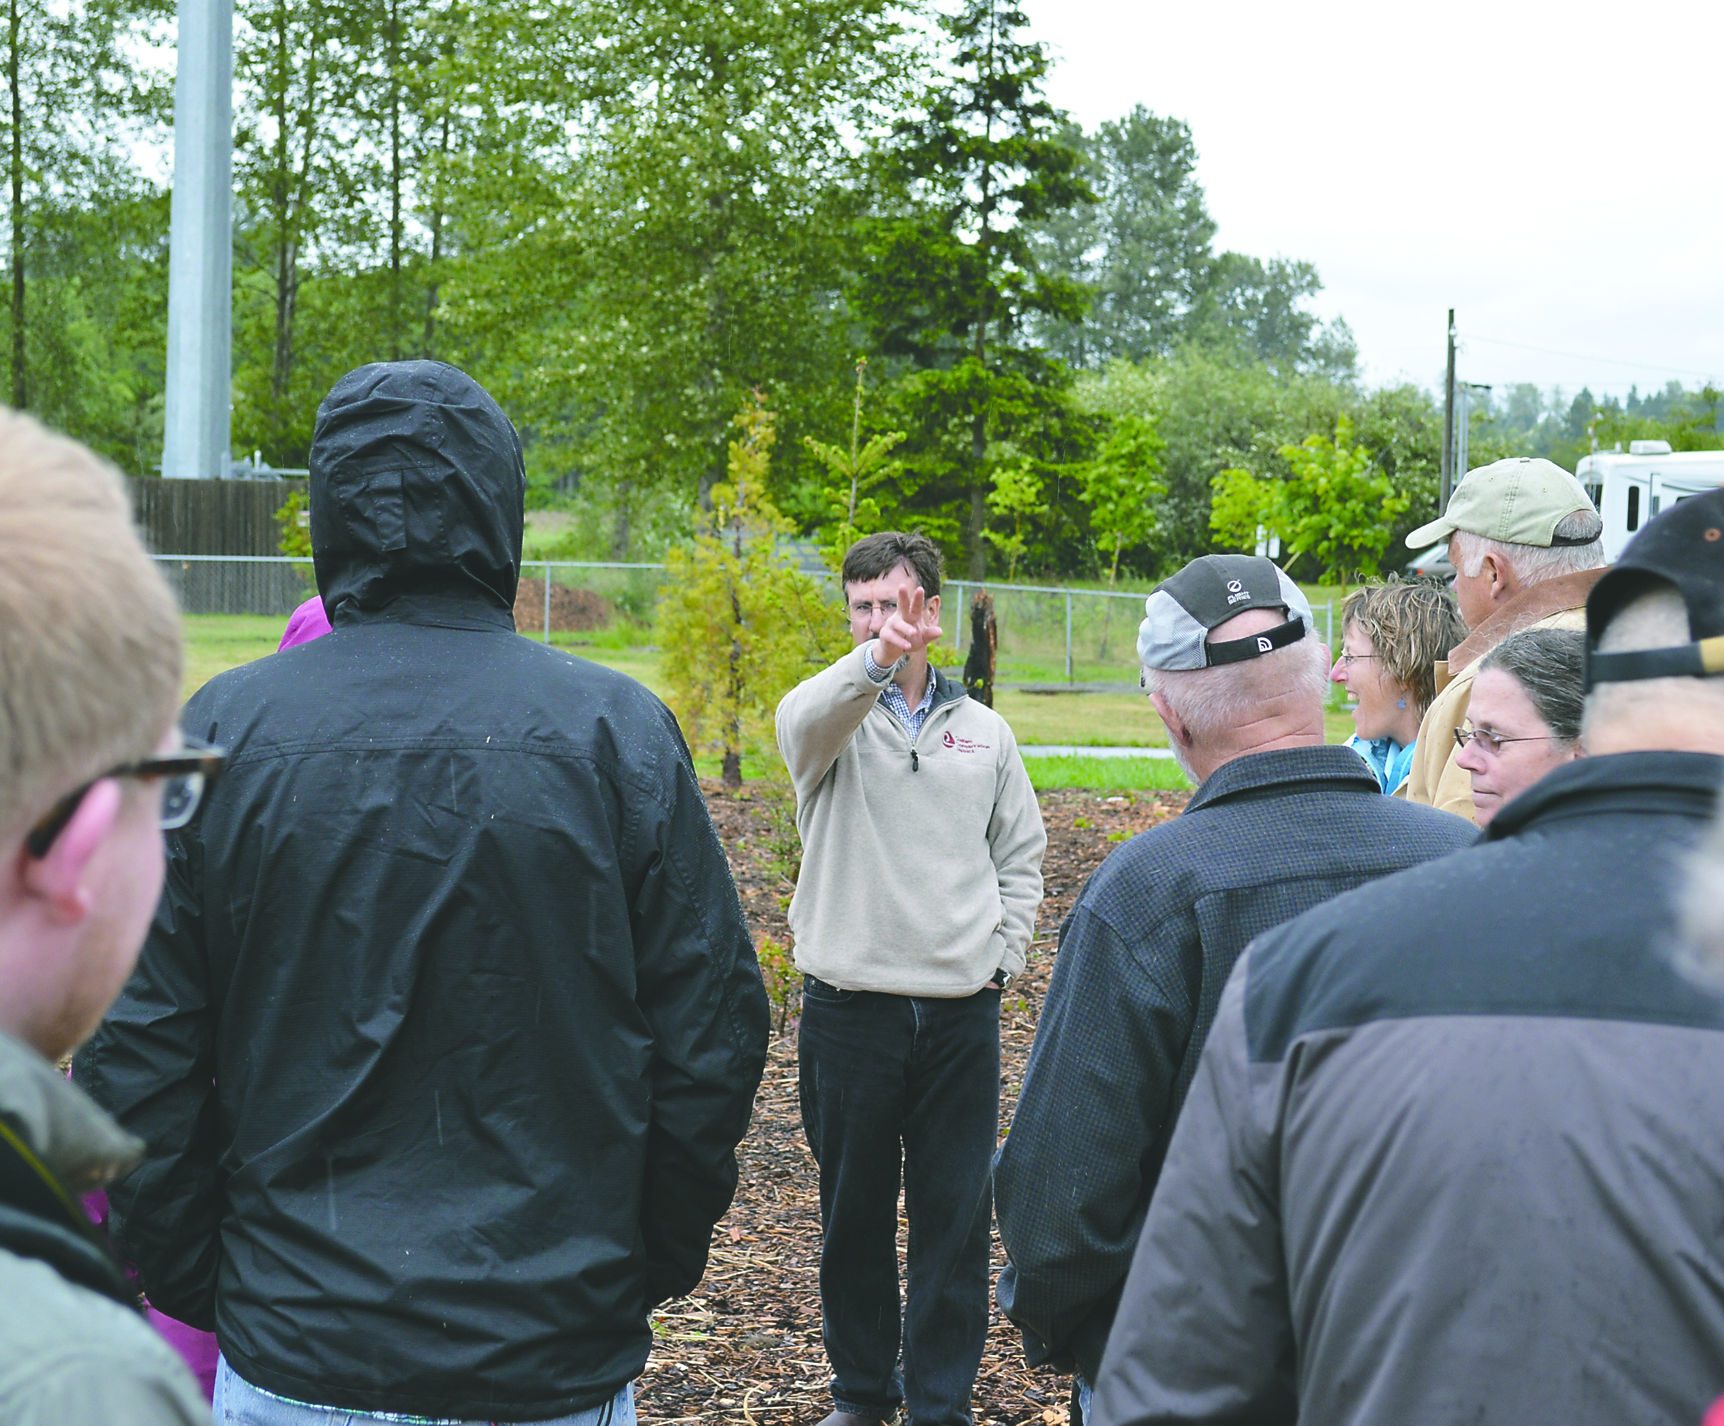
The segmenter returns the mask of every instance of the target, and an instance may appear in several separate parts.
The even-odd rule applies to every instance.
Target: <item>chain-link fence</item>
[[[996,678],[999,683],[1136,683],[1135,641],[1144,593],[947,580],[941,618],[947,639],[960,659],[970,643],[969,605],[978,590],[993,596],[998,638]],[[665,576],[664,564],[535,560],[524,560],[515,614],[518,629],[549,640],[551,633],[650,627]],[[287,615],[316,589],[310,560],[281,556],[224,556],[157,555],[185,613]],[[1334,605],[1326,602],[1313,607],[1317,627],[1334,648]],[[840,598],[834,588],[835,617]]]
[[[155,555],[184,612],[194,614],[232,614],[287,615],[316,590],[311,561],[280,556],[206,555]]]
[[[997,631],[996,681],[1000,683],[1115,683],[1137,686],[1136,638],[1146,596],[1143,592],[1122,592],[947,580],[941,624],[963,652],[971,639],[969,606],[974,595],[984,590],[993,597]],[[1333,604],[1324,602],[1313,607],[1315,624],[1333,648]]]

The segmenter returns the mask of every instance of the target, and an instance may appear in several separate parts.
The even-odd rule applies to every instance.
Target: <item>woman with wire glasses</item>
[[[1342,645],[1329,678],[1346,688],[1354,703],[1352,710],[1356,733],[1347,743],[1370,767],[1385,794],[1401,795],[1411,770],[1414,747],[1423,714],[1435,697],[1434,665],[1467,635],[1454,596],[1445,588],[1426,582],[1403,583],[1393,577],[1388,583],[1359,589],[1347,598],[1342,611]]]
[[[1583,702],[1584,634],[1578,630],[1528,629],[1504,639],[1480,664],[1468,706],[1468,722],[1453,733],[1461,747],[1456,762],[1469,773],[1478,826],[1484,827],[1506,803],[1558,766],[1584,755],[1579,742]]]

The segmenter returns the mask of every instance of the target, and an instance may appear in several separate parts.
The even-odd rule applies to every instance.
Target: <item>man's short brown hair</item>
[[[82,445],[49,432],[27,416],[0,410],[0,839],[17,838],[65,793],[110,767],[149,756],[168,727],[179,701],[182,661],[179,615],[171,592],[138,538],[120,477]]]
[[[926,596],[932,598],[940,593],[943,559],[937,546],[923,534],[887,531],[868,535],[851,546],[843,561],[841,577],[843,585],[874,580],[889,573],[900,564],[909,565]]]
[[[1403,582],[1392,576],[1387,583],[1358,589],[1347,597],[1342,610],[1342,629],[1351,623],[1370,638],[1382,672],[1412,695],[1421,717],[1435,699],[1434,663],[1448,658],[1450,650],[1467,638],[1467,631],[1454,595],[1447,589],[1423,581]]]

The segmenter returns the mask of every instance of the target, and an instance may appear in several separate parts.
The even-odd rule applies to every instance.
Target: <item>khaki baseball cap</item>
[[[1549,460],[1538,458],[1509,458],[1469,471],[1453,493],[1446,512],[1439,518],[1416,529],[1405,537],[1408,548],[1423,549],[1460,530],[1505,543],[1544,547],[1569,543],[1591,543],[1554,539],[1555,526],[1567,516],[1582,511],[1595,511],[1591,500],[1576,478]]]

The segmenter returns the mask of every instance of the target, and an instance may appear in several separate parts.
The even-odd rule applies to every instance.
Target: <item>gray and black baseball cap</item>
[[[1140,666],[1163,671],[1192,670],[1255,658],[1298,641],[1312,631],[1311,606],[1295,584],[1267,557],[1241,555],[1211,555],[1197,558],[1150,593],[1136,643]],[[1244,639],[1207,643],[1208,632],[1249,609],[1281,609],[1289,616],[1282,625]]]

